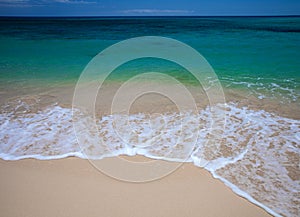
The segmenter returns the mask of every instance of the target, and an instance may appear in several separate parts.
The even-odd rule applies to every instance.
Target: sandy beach
[[[270,216],[267,212],[235,194],[221,182],[215,179],[206,171],[187,163],[165,178],[152,182],[137,184],[124,182],[113,179],[96,170],[87,160],[72,158],[59,160],[43,161],[30,159],[15,161],[0,161],[1,183],[0,187],[1,201],[0,205],[1,215],[6,217],[19,216],[29,217],[36,216],[119,216],[127,217],[140,216],[168,216],[172,217],[193,216],[219,217],[264,216]]]
[[[222,182],[213,178],[209,172],[190,163],[186,163],[172,174],[162,179],[152,182],[137,184],[124,182],[113,179],[95,169],[87,160],[71,157],[58,160],[43,160],[29,159],[14,161],[0,161],[0,171],[2,179],[0,187],[2,215],[7,217],[20,216],[30,217],[35,216],[117,216],[131,217],[136,216],[179,216],[234,217],[249,216],[272,216],[263,209],[236,194]],[[71,108],[73,85],[44,91],[44,93],[37,95],[26,96],[21,100],[30,106],[30,112],[37,112],[56,102],[63,108]],[[257,111],[262,109],[291,118],[299,119],[298,105],[288,104],[289,108],[274,101],[260,102],[253,97],[244,98],[238,91],[225,90],[226,99],[233,102],[238,101],[240,106],[246,106]],[[140,112],[155,113],[176,112],[176,106],[167,99],[157,95],[147,95],[133,103],[129,113],[136,114]],[[109,84],[102,92],[104,98],[96,102],[100,109],[99,117],[109,114],[111,101],[118,86]],[[203,93],[191,88],[191,93],[198,99],[203,99]],[[207,101],[201,100],[196,104],[199,110],[207,105]],[[20,103],[17,97],[11,101],[10,106],[14,109],[16,103]],[[135,156],[130,159],[141,159]],[[19,107],[21,113],[24,107]]]

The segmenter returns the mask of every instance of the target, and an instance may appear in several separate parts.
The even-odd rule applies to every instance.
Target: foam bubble
[[[249,77],[246,76],[244,77],[235,77],[234,79],[230,77],[222,77],[221,80],[226,87],[241,88],[249,91],[249,93],[255,96],[259,99],[274,99],[278,100],[282,103],[288,103],[295,102],[299,99],[300,95],[299,89],[300,85],[299,82],[293,79],[288,79],[282,80],[274,78]]]
[[[227,124],[222,133],[212,136],[216,137],[214,144],[207,147],[201,147],[193,153],[193,157],[199,161],[204,159],[207,163],[203,166],[218,178],[224,182],[238,194],[261,206],[273,215],[296,216],[298,216],[300,199],[297,194],[300,192],[299,155],[299,151],[300,145],[295,136],[300,131],[300,121],[281,117],[262,111],[255,111],[244,108],[238,108],[231,104],[226,111]],[[213,150],[209,149],[214,146]]]
[[[124,154],[129,155],[139,154],[156,159],[163,159],[173,161],[185,161],[194,162],[195,166],[203,167],[212,173],[214,177],[218,178],[240,195],[263,208],[273,215],[298,216],[300,201],[298,195],[300,191],[299,156],[300,121],[281,117],[264,111],[254,111],[247,108],[239,108],[234,104],[222,105],[202,110],[197,114],[188,112],[180,114],[175,113],[153,116],[147,114],[121,115],[104,116],[96,121],[98,128],[87,134],[89,135],[80,147],[77,142],[72,123],[72,110],[55,105],[51,105],[42,109],[34,110],[25,102],[20,100],[23,110],[16,106],[17,110],[3,108],[0,117],[0,158],[7,160],[17,160],[27,158],[34,158],[44,160],[63,158],[70,156],[84,158],[88,156],[97,159]],[[212,126],[212,113],[217,113],[222,111],[225,115],[226,125],[218,124],[219,120],[215,120]],[[74,110],[82,124],[80,133],[86,133],[84,129],[89,117],[82,115],[79,110]],[[191,134],[199,133],[196,144],[192,144]],[[104,140],[103,145],[99,146],[94,145],[98,139]],[[191,154],[189,152],[192,145],[194,145]],[[215,130],[210,130],[213,125]],[[191,158],[186,158],[190,154]]]

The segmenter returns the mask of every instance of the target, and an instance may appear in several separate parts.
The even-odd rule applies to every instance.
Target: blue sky
[[[188,15],[193,16],[198,15],[202,16],[211,15],[300,15],[300,0],[144,0],[61,0],[0,0],[0,15],[5,16],[13,15],[24,16],[134,16],[177,15]]]

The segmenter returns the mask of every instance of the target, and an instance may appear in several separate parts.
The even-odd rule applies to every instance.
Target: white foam
[[[281,217],[283,216],[279,214],[273,211],[273,210],[266,206],[262,203],[256,200],[250,195],[246,192],[242,190],[235,185],[229,182],[229,181],[218,175],[213,171],[211,171],[212,174],[214,178],[221,180],[225,185],[232,189],[232,191],[239,195],[240,196],[245,198],[249,201],[259,206],[265,210],[272,215],[276,217]]]
[[[227,146],[234,153],[230,157],[224,158],[223,156],[228,150],[221,154],[217,151],[213,152],[207,156],[207,152],[200,150],[192,154],[201,158],[208,159],[209,163],[205,165],[205,168],[212,172],[217,177],[222,177],[222,181],[227,180],[227,185],[240,195],[244,196],[251,201],[261,206],[269,212],[270,209],[278,215],[291,216],[297,216],[299,211],[297,206],[300,202],[300,198],[297,195],[300,190],[300,182],[296,174],[299,169],[299,149],[300,145],[295,136],[300,131],[300,121],[288,119],[271,114],[264,111],[253,111],[246,108],[239,109],[233,105],[229,105],[230,110],[227,110],[227,124],[221,136],[218,136],[216,150],[219,150]],[[262,206],[258,203],[265,204]],[[254,202],[259,200],[259,203]],[[234,147],[233,149],[229,144]]]
[[[129,116],[115,115],[103,117],[96,121],[98,129],[87,131],[86,126],[89,120],[78,111],[78,117],[81,122],[77,134],[85,139],[79,147],[73,128],[71,109],[57,106],[51,106],[40,111],[33,112],[23,104],[27,108],[26,112],[5,111],[0,114],[0,158],[7,160],[18,160],[26,158],[34,158],[42,160],[49,160],[73,156],[83,158],[89,157],[95,159],[124,154],[132,156],[138,154],[152,158],[173,161],[185,161],[192,162],[197,166],[205,168],[212,173],[214,177],[220,179],[235,192],[263,208],[274,216],[297,216],[299,199],[296,193],[300,191],[300,181],[293,178],[289,169],[294,168],[299,171],[299,141],[300,121],[285,118],[262,111],[255,111],[244,108],[239,108],[233,104],[203,109],[198,115],[188,112],[180,114],[172,113],[159,116],[150,116],[146,114],[137,114]],[[221,112],[225,113],[226,123],[225,127],[217,120],[211,121],[212,112]],[[200,132],[193,145],[194,135]],[[90,136],[84,138],[85,133]],[[99,143],[100,139],[105,143]]]
[[[234,79],[230,77],[222,77],[221,79],[224,83],[226,87],[242,87],[242,89],[248,90],[251,94],[255,96],[259,99],[274,99],[278,100],[283,103],[295,102],[299,99],[300,95],[299,90],[300,86],[299,82],[293,79],[288,79],[282,80],[274,78],[249,77],[246,76],[242,77],[235,77]]]

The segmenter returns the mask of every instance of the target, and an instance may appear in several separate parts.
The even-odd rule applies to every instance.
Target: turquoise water
[[[44,160],[63,158],[70,156],[85,158],[90,154],[97,159],[113,156],[139,154],[150,158],[177,161],[187,161],[207,170],[238,194],[275,216],[299,216],[300,192],[299,154],[300,142],[299,98],[300,94],[300,17],[163,17],[81,18],[2,18],[0,25],[0,158],[6,160],[17,160],[27,158],[34,158]],[[61,95],[63,99],[72,98],[73,92],[67,88],[74,86],[82,71],[92,58],[109,46],[129,38],[150,35],[169,37],[183,42],[193,47],[207,59],[214,69],[223,86],[233,96],[223,105],[213,105],[199,109],[199,113],[183,113],[181,121],[178,113],[169,111],[161,116],[150,117],[146,112],[129,115],[130,125],[122,115],[97,116],[94,121],[98,130],[85,133],[90,119],[79,109],[72,110],[67,104],[60,103],[56,95]],[[164,60],[152,58],[145,58],[129,62],[116,69],[108,79],[113,82],[122,82],[137,74],[150,71],[167,73],[187,85],[198,85],[193,76],[179,65]],[[220,126],[216,120],[217,130],[211,133],[211,116],[215,112],[223,114],[226,124]],[[188,159],[182,157],[190,146],[189,138],[199,129],[199,134]],[[74,120],[80,130],[76,133],[86,139],[82,145],[76,136],[74,130]],[[245,100],[239,100],[237,92],[245,94]],[[119,135],[115,128],[114,123],[120,124]],[[106,140],[106,146],[97,142]],[[52,92],[48,89],[53,87],[56,91]]]
[[[299,62],[300,40],[300,17],[187,17],[183,18],[175,17],[163,17],[147,18],[142,18],[0,18],[0,81],[4,86],[7,82],[12,85],[36,82],[56,83],[75,82],[87,63],[96,55],[107,47],[119,41],[133,37],[152,35],[170,37],[181,41],[191,46],[201,53],[211,64],[222,83],[224,87],[240,88],[252,91],[259,98],[274,97],[278,96],[290,102],[298,100],[300,85],[300,66]],[[173,67],[165,61],[146,61],[122,67],[116,72],[116,76],[112,76],[113,80],[124,80],[141,71],[154,70],[169,72],[186,83],[193,83],[193,77],[189,73],[178,67]]]

